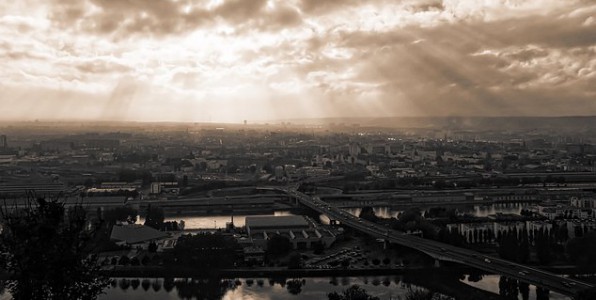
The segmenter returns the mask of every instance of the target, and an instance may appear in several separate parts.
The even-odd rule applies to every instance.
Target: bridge
[[[495,274],[500,274],[530,284],[538,286],[578,299],[584,299],[579,296],[591,289],[595,289],[595,285],[565,277],[536,268],[494,257],[481,254],[477,252],[443,243],[406,234],[357,217],[329,204],[317,197],[312,197],[298,191],[291,187],[271,187],[262,189],[275,190],[286,194],[294,198],[301,204],[327,216],[331,219],[339,222],[344,225],[374,237],[383,239],[390,243],[394,243],[415,249],[425,253],[439,261],[449,261],[459,263]]]

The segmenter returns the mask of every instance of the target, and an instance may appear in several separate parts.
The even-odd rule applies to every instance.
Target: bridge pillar
[[[438,268],[441,267],[441,263],[439,259],[435,259],[434,266],[434,267]]]

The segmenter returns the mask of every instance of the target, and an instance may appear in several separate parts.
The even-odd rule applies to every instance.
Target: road
[[[372,222],[362,219],[329,204],[316,197],[312,197],[289,187],[274,187],[274,189],[294,197],[302,204],[322,214],[327,215],[330,219],[338,221],[344,225],[375,237],[384,239],[389,242],[398,244],[419,250],[439,260],[456,262],[495,274],[499,274],[554,291],[568,296],[575,297],[581,292],[595,287],[594,285],[584,282],[568,278],[536,268],[489,256],[484,255],[474,251],[406,234],[402,232],[390,229]]]

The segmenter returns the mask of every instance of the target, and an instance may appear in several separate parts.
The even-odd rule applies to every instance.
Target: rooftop
[[[168,234],[150,227],[138,224],[134,224],[130,225],[114,225],[111,234],[110,239],[115,240],[126,242],[128,244],[132,244],[144,242],[163,238],[168,236]]]
[[[296,228],[309,227],[308,221],[302,216],[250,216],[246,218],[246,226],[253,229],[260,228]]]

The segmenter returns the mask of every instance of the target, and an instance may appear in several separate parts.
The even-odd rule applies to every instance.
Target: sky
[[[416,116],[533,116],[596,115],[596,0],[231,0],[21,0],[0,2],[0,120],[81,120],[231,122],[309,118]]]

